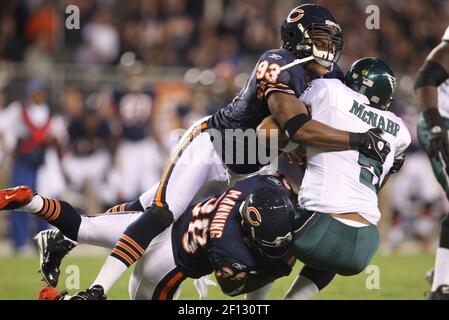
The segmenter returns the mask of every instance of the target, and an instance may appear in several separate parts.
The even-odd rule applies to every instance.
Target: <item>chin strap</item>
[[[314,60],[321,65],[329,70],[327,71],[330,72],[333,70],[334,64],[335,63],[331,63],[331,65],[329,66],[324,65],[319,61],[321,58],[314,57],[313,55],[308,57],[300,59],[296,59],[292,62],[281,67],[280,70],[282,71],[292,67],[296,65],[301,64]]]
[[[315,59],[313,56],[311,56],[304,58],[300,59],[296,59],[292,62],[281,67],[280,70],[282,71],[289,68],[294,66],[298,64],[300,64],[311,61]]]

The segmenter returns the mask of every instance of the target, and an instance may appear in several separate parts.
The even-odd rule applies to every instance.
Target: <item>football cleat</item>
[[[106,300],[107,298],[101,285],[94,285],[94,286],[84,291],[81,291],[74,295],[70,300]]]
[[[55,288],[50,286],[49,286],[42,288],[38,294],[38,300],[68,300],[70,297],[67,293],[66,291],[60,292]]]
[[[11,210],[19,208],[29,203],[33,198],[33,193],[32,189],[26,186],[18,186],[18,187],[7,189],[0,190],[0,210]]]
[[[33,238],[39,250],[40,264],[40,272],[45,282],[49,285],[53,287],[57,286],[60,274],[60,270],[59,268],[62,260],[77,244],[63,235],[62,232],[57,229],[49,229],[40,232]]]
[[[436,291],[432,291],[428,296],[428,300],[449,300],[449,285],[440,285],[437,289]]]

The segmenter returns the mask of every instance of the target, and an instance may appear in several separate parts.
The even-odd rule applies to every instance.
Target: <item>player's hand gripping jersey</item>
[[[248,140],[236,138],[232,140],[225,141],[225,133],[230,133],[229,129],[233,130],[240,129],[244,131],[248,129],[255,130],[262,120],[271,114],[267,103],[269,95],[273,92],[281,92],[299,97],[307,87],[308,84],[303,66],[294,62],[297,58],[289,51],[285,49],[273,49],[263,53],[250,77],[241,91],[230,104],[215,113],[209,120],[209,128],[216,129],[221,132],[222,141],[216,145],[217,148],[222,147],[218,151],[222,156],[224,161],[230,169],[237,173],[249,173],[258,171],[262,165],[266,165],[268,163],[251,163],[248,158],[247,154],[248,146]],[[342,79],[343,75],[339,67],[335,63],[334,70],[326,75],[327,78],[337,78]],[[245,164],[236,163],[235,154],[245,154]],[[228,153],[232,150],[234,156],[231,163],[225,159],[225,149]]]
[[[385,177],[392,169],[394,161],[401,161],[405,150],[410,143],[410,135],[402,120],[391,112],[385,111],[370,107],[366,97],[352,90],[338,80],[332,79],[316,79],[301,98],[311,110],[312,118],[341,130],[350,130],[356,132],[363,132],[373,128],[379,128],[384,131],[383,138],[390,143],[391,151],[383,165],[379,162],[365,156],[357,151],[329,152],[314,148],[307,148],[308,166],[302,184],[299,199],[301,206],[310,211],[315,211],[327,213],[358,213],[373,224],[377,224],[380,218],[377,194]]]

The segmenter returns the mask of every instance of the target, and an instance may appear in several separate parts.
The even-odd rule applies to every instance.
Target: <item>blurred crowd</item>
[[[170,133],[177,128],[187,128],[194,121],[229,103],[243,85],[261,53],[268,49],[280,47],[279,27],[282,20],[293,7],[302,3],[283,0],[138,0],[130,1],[108,0],[2,0],[0,7],[0,184],[4,186],[22,184],[34,186],[39,193],[49,196],[66,198],[84,210],[101,210],[119,202],[133,199],[159,179],[165,160],[176,141]],[[384,219],[389,231],[385,238],[389,250],[399,250],[404,239],[418,239],[421,246],[427,250],[434,237],[440,216],[449,209],[442,193],[433,177],[427,160],[417,144],[415,127],[418,113],[412,90],[415,74],[429,52],[439,41],[448,24],[449,0],[382,0],[378,1],[334,0],[309,1],[319,3],[332,11],[342,28],[346,46],[339,64],[344,71],[356,59],[368,56],[379,56],[391,65],[397,76],[399,89],[392,110],[403,117],[414,137],[404,170],[392,180],[383,197],[391,214]],[[5,233],[12,234],[14,247],[19,251],[29,245],[29,234],[43,227],[25,215],[12,215]],[[68,5],[74,5],[79,9],[80,29],[66,29],[66,19],[73,11],[65,12]],[[379,29],[367,29],[365,23],[371,12],[365,9],[373,4],[379,7]],[[55,70],[63,70],[63,77],[55,76]],[[33,139],[28,139],[27,133],[32,132]]]

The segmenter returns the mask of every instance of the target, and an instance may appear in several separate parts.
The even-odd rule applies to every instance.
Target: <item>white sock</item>
[[[82,217],[82,218],[78,233],[77,242],[81,244],[85,244],[104,247],[106,248],[113,249],[123,233],[129,225],[139,218],[143,214],[139,213],[139,214],[106,215],[93,217]]]
[[[42,197],[38,195],[35,195],[31,201],[26,205],[22,207],[17,209],[17,210],[21,210],[26,211],[32,213],[37,213],[42,210],[43,206],[44,206],[44,202]]]
[[[437,288],[441,285],[449,285],[449,249],[440,247],[437,250],[436,255],[435,268],[434,277],[432,285],[432,291],[436,291]]]
[[[93,283],[91,287],[95,285],[101,285],[104,289],[105,294],[110,290],[115,283],[128,269],[128,268],[124,263],[117,259],[111,256],[109,256],[106,260],[101,270],[96,279]]]
[[[272,282],[255,291],[245,294],[244,299],[247,300],[266,300],[269,292],[273,284],[273,282]]]
[[[298,275],[290,288],[284,298],[284,300],[308,300],[312,298],[315,294],[319,292],[318,287],[310,280],[304,276]]]

